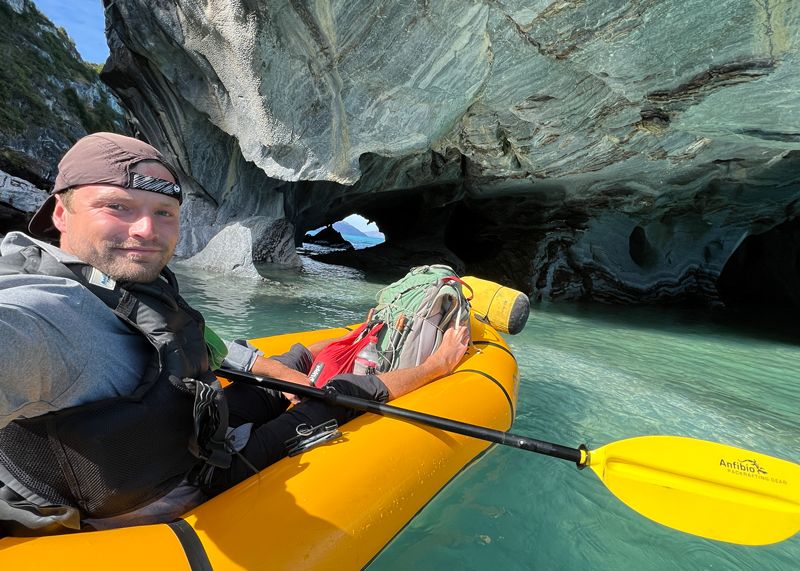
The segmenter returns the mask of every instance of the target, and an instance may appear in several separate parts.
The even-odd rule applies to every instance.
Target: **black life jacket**
[[[41,504],[43,499],[49,506],[69,506],[79,511],[81,519],[110,517],[137,509],[164,495],[178,484],[197,463],[226,467],[231,463],[225,442],[227,411],[218,383],[209,369],[203,318],[179,296],[175,275],[165,267],[160,278],[149,284],[118,282],[112,290],[90,283],[89,277],[94,268],[82,263],[62,263],[39,246],[29,246],[17,254],[0,257],[0,274],[36,274],[63,277],[77,281],[97,296],[127,325],[147,338],[155,350],[144,374],[133,394],[89,403],[30,418],[15,420],[0,431],[0,473],[10,474],[20,484],[26,501]]]

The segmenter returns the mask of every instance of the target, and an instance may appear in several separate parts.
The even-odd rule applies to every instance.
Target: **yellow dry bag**
[[[473,297],[470,301],[470,305],[479,318],[487,322],[498,331],[508,333],[513,335],[518,333],[525,327],[530,311],[530,303],[528,297],[521,292],[490,281],[470,276],[461,278],[473,290]]]

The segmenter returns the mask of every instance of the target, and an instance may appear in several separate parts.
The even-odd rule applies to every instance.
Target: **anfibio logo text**
[[[720,467],[735,475],[745,477],[753,478],[777,484],[788,484],[787,480],[770,476],[766,470],[758,464],[756,460],[751,459],[728,461],[722,458],[719,463]]]

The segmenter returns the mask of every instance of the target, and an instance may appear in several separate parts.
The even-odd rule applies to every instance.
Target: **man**
[[[341,424],[355,414],[318,400],[305,400],[288,409],[289,401],[279,393],[238,383],[220,392],[211,371],[219,365],[220,345],[201,318],[180,296],[174,275],[166,268],[178,241],[181,192],[175,171],[155,148],[137,140],[110,133],[97,133],[80,139],[63,157],[52,193],[29,223],[32,236],[59,243],[59,247],[12,231],[0,245],[0,353],[4,359],[0,378],[0,534],[31,535],[172,520],[191,507],[281,458],[300,424],[315,426],[334,418]],[[379,400],[398,397],[452,371],[466,351],[467,332],[462,328],[447,331],[441,347],[419,367],[376,375],[339,375],[329,384],[342,393]],[[227,344],[227,365],[302,384],[314,355],[299,344],[285,355],[267,359],[240,345]]]

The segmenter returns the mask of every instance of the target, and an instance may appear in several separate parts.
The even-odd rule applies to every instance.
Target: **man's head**
[[[174,170],[156,149],[142,141],[110,133],[95,133],[79,140],[61,159],[55,185],[50,196],[31,220],[28,230],[36,237],[60,241],[60,247],[117,280],[145,282],[154,280],[172,256],[177,242],[179,225],[179,208],[182,197]]]

